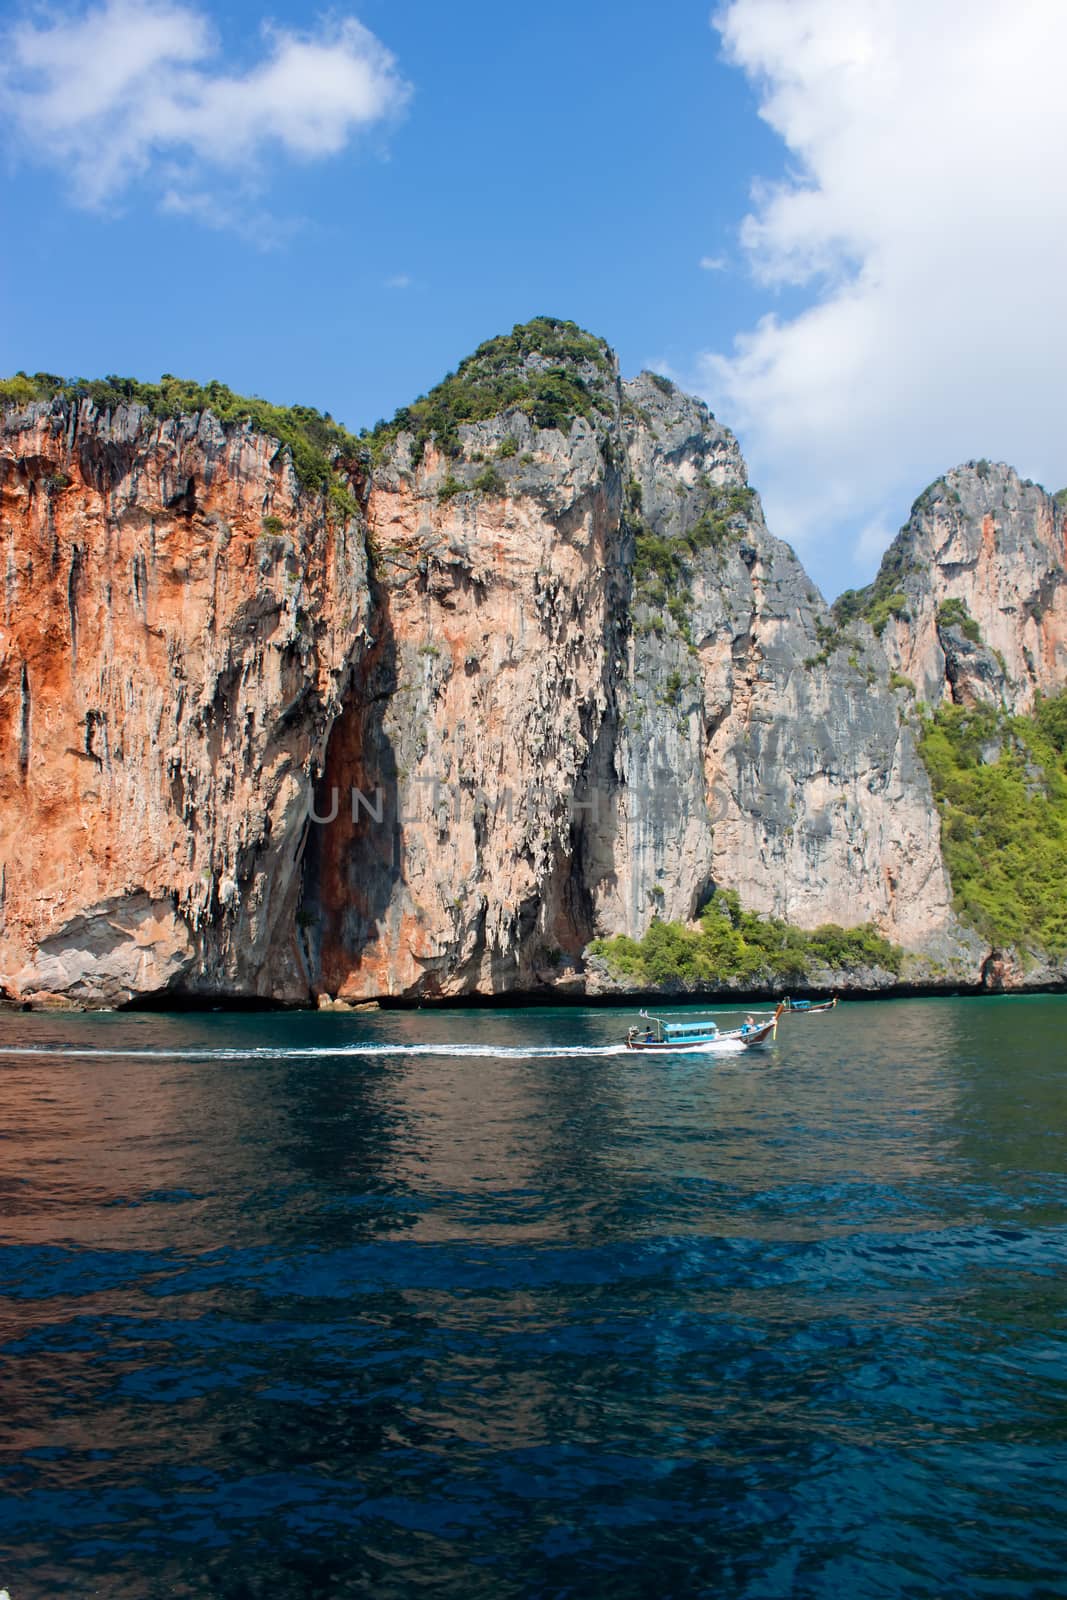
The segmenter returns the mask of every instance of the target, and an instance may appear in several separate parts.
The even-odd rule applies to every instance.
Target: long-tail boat
[[[772,1014],[749,1015],[741,1026],[723,1031],[709,1014],[694,1013],[685,1018],[667,1019],[655,1017],[642,1009],[643,1026],[629,1028],[626,1040],[628,1049],[664,1053],[685,1053],[713,1050],[720,1045],[737,1043],[748,1049],[766,1045],[774,1040],[779,1019],[786,1007],[783,1001]]]

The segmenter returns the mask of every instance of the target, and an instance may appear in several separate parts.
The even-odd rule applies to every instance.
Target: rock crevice
[[[581,355],[568,380],[581,409],[561,418],[550,364],[526,356],[512,390],[492,350],[494,382],[516,398],[497,415],[450,425],[443,445],[399,421],[382,439],[373,468],[352,461],[341,496],[300,483],[289,449],[246,423],[221,423],[210,411],[164,419],[135,403],[103,409],[87,396],[6,407],[0,431],[0,534],[6,554],[0,668],[0,838],[4,898],[0,983],[13,1001],[119,1004],[161,993],[306,1001],[324,993],[350,1000],[582,987],[589,940],[695,916],[718,887],[737,890],[744,906],[804,926],[871,922],[949,982],[1012,982],[1013,966],[958,925],[940,847],[940,821],[917,745],[916,703],[995,703],[1020,712],[1067,681],[1063,516],[1051,498],[1007,469],[972,462],[922,495],[871,590],[828,608],[789,549],[768,532],[735,438],[701,404],[649,373],[624,383],[608,357]]]

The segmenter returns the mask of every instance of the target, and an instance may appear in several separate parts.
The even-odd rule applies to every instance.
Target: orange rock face
[[[102,418],[84,401],[7,413],[0,457],[0,511],[6,573],[0,649],[0,872],[3,892],[0,975],[12,999],[56,992],[89,1004],[115,1003],[162,988],[294,997],[307,994],[308,979],[293,920],[310,788],[365,633],[367,596],[363,528],[327,517],[322,503],[301,495],[287,456],[261,434],[221,427],[210,415],[160,422],[133,408]]]
[[[446,465],[431,452],[414,472],[381,471],[368,502],[368,524],[375,555],[375,642],[365,661],[361,687],[332,737],[318,813],[339,812],[316,843],[320,859],[310,878],[323,986],[345,998],[380,994],[494,992],[556,980],[564,958],[577,958],[595,929],[576,877],[575,835],[582,817],[578,796],[608,703],[605,641],[617,625],[613,596],[619,568],[619,473],[606,476],[593,434],[566,444],[558,434],[533,438],[524,491],[440,503],[437,493]]]
[[[1000,704],[1016,714],[1030,711],[1036,695],[1056,693],[1067,680],[1067,577],[1064,556],[1067,522],[1062,507],[1038,485],[1021,480],[1011,467],[983,462],[950,471],[918,501],[893,550],[903,552],[899,586],[908,606],[889,621],[883,640],[891,665],[913,681],[922,699],[934,706],[944,702]],[[972,637],[946,621],[945,602],[964,607]]]
[[[0,412],[0,539],[5,567],[0,662],[0,990],[13,1002],[106,1005],[166,994],[293,1001],[486,994],[586,984],[582,953],[595,935],[643,934],[653,919],[689,920],[718,886],[737,889],[745,906],[803,926],[868,922],[936,963],[946,982],[979,981],[989,951],[957,925],[940,848],[940,820],[891,669],[913,676],[921,698],[999,697],[1020,710],[1067,678],[1063,520],[1047,496],[1002,470],[959,469],[928,494],[890,557],[896,608],[882,637],[860,622],[845,643],[792,552],[768,533],[735,439],[700,405],[649,374],[622,385],[612,369],[590,413],[561,428],[537,426],[522,408],[461,428],[449,459],[401,433],[368,480],[350,484],[361,510],[348,516],[299,486],[287,450],[243,424],[222,425],[208,412],[161,422],[136,405],[101,414],[84,398]]]

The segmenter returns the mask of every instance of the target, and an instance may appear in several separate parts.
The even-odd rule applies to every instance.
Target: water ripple
[[[384,1013],[376,1016],[5,1017],[0,1049],[4,1168],[0,1181],[0,1353],[6,1409],[0,1439],[0,1583],[17,1600],[105,1594],[112,1600],[407,1599],[418,1591],[465,1600],[646,1600],[653,1594],[728,1600],[966,1600],[1065,1596],[1063,1416],[1067,1415],[1067,1150],[1061,1043],[1067,1000],[855,1004],[783,1029],[768,1055],[648,1060],[620,1048],[630,1016],[603,1012]]]

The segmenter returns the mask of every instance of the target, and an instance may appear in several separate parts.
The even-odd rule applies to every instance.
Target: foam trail
[[[290,1048],[276,1047],[163,1049],[71,1048],[61,1045],[0,1048],[0,1058],[112,1059],[218,1061],[322,1059],[352,1057],[367,1058],[409,1056],[437,1056],[509,1060],[542,1059],[599,1058],[632,1054],[624,1043],[600,1047],[554,1045],[517,1047],[469,1045],[458,1042],[454,1044],[361,1044]],[[745,1049],[738,1041],[723,1040],[704,1045],[696,1052],[689,1050],[677,1053],[733,1054]]]

